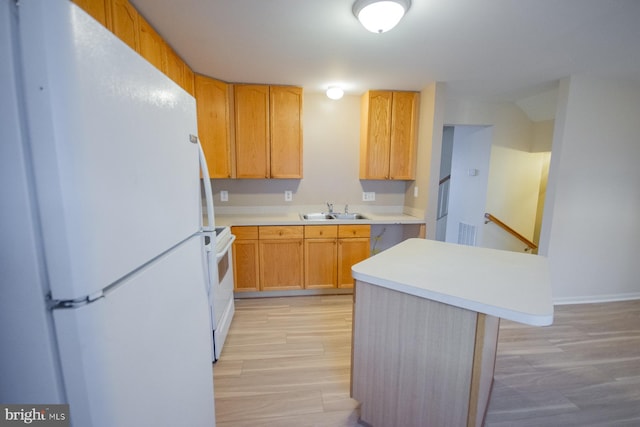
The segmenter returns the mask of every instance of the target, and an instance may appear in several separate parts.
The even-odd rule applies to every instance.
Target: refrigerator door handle
[[[208,168],[206,160],[202,146],[198,140],[199,158],[200,162],[200,166],[202,173],[204,184],[205,195],[207,216],[207,226],[203,226],[203,231],[214,231],[215,227],[214,219],[213,196]],[[190,134],[190,139],[193,140],[194,136]]]

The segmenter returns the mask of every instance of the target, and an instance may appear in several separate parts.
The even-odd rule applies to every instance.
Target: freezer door
[[[29,139],[48,270],[53,299],[72,299],[95,293],[199,230],[201,219],[200,183],[198,145],[190,141],[190,134],[197,135],[195,99],[68,0],[34,0],[19,4],[19,28]]]
[[[24,147],[21,142],[23,137],[20,122],[18,84],[15,78],[14,46],[11,35],[15,22],[15,3],[5,1],[0,3],[0,82],[0,214],[0,358],[0,400],[3,404],[44,403],[63,403],[63,396],[56,373],[57,361],[53,348],[49,314],[46,310],[42,280],[45,275],[38,249],[38,236],[34,228],[35,213],[28,189],[28,173]]]
[[[64,382],[70,406],[72,425],[93,427],[128,426],[208,426],[215,426],[209,311],[204,283],[206,272],[201,256],[201,237],[195,237],[135,274],[103,298],[79,308],[54,310],[54,320],[59,344]]]

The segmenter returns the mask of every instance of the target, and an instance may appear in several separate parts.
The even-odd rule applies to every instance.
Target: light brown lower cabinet
[[[330,225],[326,226],[305,226],[304,234],[305,256],[305,289],[317,289],[336,288],[337,282],[337,267],[338,245],[337,241],[338,231],[338,225]]]
[[[259,230],[260,260],[260,276],[261,290],[265,291],[272,290],[292,290],[303,289],[303,271],[304,267],[303,246],[303,226],[260,226]]]
[[[338,273],[337,284],[338,288],[353,288],[354,279],[351,274],[351,267],[355,264],[369,257],[370,253],[370,225],[340,225],[338,236]]]
[[[259,238],[257,226],[242,226],[238,227],[232,227],[231,232],[237,237],[233,244],[233,251],[234,291],[239,292],[251,292],[260,290],[259,269]]]
[[[236,237],[233,248],[235,292],[253,292],[267,290],[291,290],[303,288],[304,251],[303,246],[303,226],[234,226],[231,231]]]
[[[361,224],[342,224],[336,225],[285,226],[234,226],[231,231],[236,237],[233,248],[235,287],[235,292],[256,292],[256,291],[347,288],[354,287],[351,272],[352,265],[369,257],[370,226]]]
[[[353,288],[353,279],[351,273],[351,266],[369,257],[370,251],[370,226],[361,224],[341,224],[328,226],[305,226],[305,288],[309,289],[328,288]]]

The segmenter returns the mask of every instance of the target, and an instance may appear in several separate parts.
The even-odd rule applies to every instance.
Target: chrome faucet
[[[332,203],[326,202],[327,207],[328,209],[328,213],[331,214],[333,213],[333,205]]]
[[[348,212],[348,204],[345,204],[344,213],[347,214]]]

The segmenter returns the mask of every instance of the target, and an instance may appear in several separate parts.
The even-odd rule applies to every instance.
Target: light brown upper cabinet
[[[416,159],[418,106],[419,94],[415,92],[387,91],[369,91],[362,96],[361,113],[360,175],[360,179],[376,179],[411,180],[415,179],[415,165]]]
[[[140,31],[139,36],[140,54],[159,70],[166,74],[167,72],[167,63],[166,53],[167,47],[163,39],[143,17],[139,15],[139,27]]]
[[[269,86],[263,85],[253,85],[239,84],[234,86],[235,120],[236,172],[236,178],[270,178],[269,136]]]
[[[195,94],[197,109],[198,132],[208,165],[210,178],[232,178],[231,159],[231,142],[230,133],[229,102],[231,86],[224,82],[201,75],[195,75]]]
[[[111,28],[111,5],[110,0],[72,0],[76,4],[105,27],[107,28]]]
[[[185,82],[186,76],[185,70],[187,66],[171,47],[165,43],[166,75],[188,92]]]
[[[185,65],[181,58],[177,55],[173,49],[166,44],[165,50],[166,56],[166,72],[167,76],[184,88],[184,82],[185,73],[184,71]]]
[[[130,4],[128,0],[111,0],[109,1],[111,8],[111,31],[119,38],[136,51],[140,53],[139,28],[139,15],[136,9]]]
[[[190,94],[195,97],[195,80],[194,82],[195,76],[193,71],[185,62],[184,65],[183,88]]]
[[[236,178],[302,178],[302,89],[298,87],[239,84],[235,84],[234,90]]]
[[[72,0],[80,7],[135,50],[189,93],[194,96],[194,73],[189,67],[127,0]]]
[[[303,98],[302,88],[289,86],[270,86],[270,125],[271,135],[270,142],[271,178],[302,178],[302,102]]]

